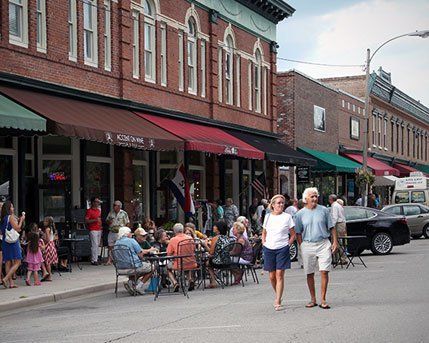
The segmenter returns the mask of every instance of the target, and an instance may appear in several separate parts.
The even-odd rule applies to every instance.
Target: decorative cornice
[[[291,16],[295,11],[295,9],[282,0],[257,0],[259,1],[251,0],[235,0],[238,2],[251,9],[257,13],[261,15],[272,22],[276,24],[286,18]]]

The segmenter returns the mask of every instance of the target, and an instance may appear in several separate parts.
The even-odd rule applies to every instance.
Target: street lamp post
[[[370,88],[369,84],[370,74],[370,65],[371,61],[376,53],[384,46],[390,42],[399,38],[409,36],[413,36],[418,37],[425,38],[429,37],[429,30],[422,30],[397,36],[392,38],[388,40],[382,44],[376,49],[372,55],[371,55],[369,47],[367,50],[366,62],[365,67],[366,71],[365,84],[366,85],[365,92],[365,99],[364,122],[365,128],[364,132],[363,141],[363,152],[362,167],[364,172],[367,172],[368,141],[369,127],[369,116],[370,106],[369,102],[370,96]],[[367,206],[368,185],[365,181],[365,188],[364,193],[362,198],[364,206]]]

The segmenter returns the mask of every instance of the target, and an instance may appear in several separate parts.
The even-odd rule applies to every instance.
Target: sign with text
[[[297,179],[297,183],[309,183],[310,181],[310,168],[308,167],[297,167],[296,170]]]

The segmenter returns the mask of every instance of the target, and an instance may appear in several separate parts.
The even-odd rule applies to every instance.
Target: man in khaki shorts
[[[347,233],[345,213],[343,206],[339,202],[336,195],[332,193],[329,197],[329,202],[331,206],[331,215],[333,224],[337,232],[337,237],[346,237]],[[347,259],[345,255],[345,246],[341,245],[342,249],[338,249],[340,250],[334,255],[334,263],[347,264]],[[340,244],[344,244],[345,242],[341,240]]]
[[[121,201],[117,200],[113,204],[113,209],[109,213],[106,219],[106,223],[109,225],[108,242],[108,259],[106,265],[112,264],[112,255],[111,257],[113,247],[118,239],[118,232],[120,227],[129,226],[130,223],[128,215],[126,211],[122,210],[122,205]]]
[[[300,244],[305,272],[307,277],[307,283],[311,297],[311,301],[305,307],[310,308],[317,306],[315,291],[315,286],[314,275],[317,262],[321,276],[321,304],[318,306],[323,309],[329,309],[330,307],[326,301],[326,295],[329,278],[328,274],[331,269],[332,259],[332,253],[338,249],[337,234],[332,223],[332,219],[329,210],[325,207],[318,204],[318,198],[319,194],[317,188],[306,188],[303,194],[303,200],[306,206],[296,214],[295,221],[295,227],[298,243]],[[332,237],[332,245],[328,238]]]

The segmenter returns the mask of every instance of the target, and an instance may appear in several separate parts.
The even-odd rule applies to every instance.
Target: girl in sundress
[[[27,286],[31,286],[30,279],[32,273],[34,280],[34,285],[38,286],[42,285],[39,279],[38,273],[42,268],[42,264],[44,261],[42,253],[45,247],[45,245],[42,239],[40,239],[39,233],[39,229],[37,224],[32,224],[31,229],[27,237],[27,251],[25,261],[27,264],[27,277],[25,281]]]
[[[44,218],[44,229],[43,240],[45,244],[45,250],[43,256],[48,274],[41,281],[52,281],[52,265],[58,265],[58,258],[57,251],[55,243],[56,235],[56,231],[53,217],[49,216]]]

